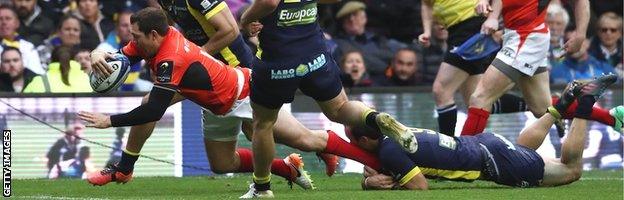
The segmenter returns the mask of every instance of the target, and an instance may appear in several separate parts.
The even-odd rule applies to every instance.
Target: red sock
[[[592,108],[592,112],[590,118],[590,119],[610,126],[614,126],[615,124],[615,119],[610,115],[608,110],[595,106]],[[578,102],[575,100],[568,108],[565,113],[560,113],[564,119],[570,119],[574,118],[574,114],[578,106]],[[553,98],[553,105],[557,102],[558,98]]]
[[[253,154],[251,150],[244,148],[238,148],[236,151],[238,154],[240,161],[239,170],[238,168],[237,172],[253,172]],[[289,180],[293,179],[290,167],[281,159],[274,159],[271,166],[271,173],[285,178]]]
[[[328,153],[347,158],[357,161],[372,168],[376,170],[380,170],[381,166],[379,161],[376,156],[362,149],[355,145],[345,141],[342,138],[332,131],[328,130],[328,138],[326,147],[323,153]]]
[[[467,135],[475,135],[483,132],[487,124],[488,119],[490,114],[489,112],[483,109],[471,107],[468,110],[468,116],[461,133],[462,136]]]

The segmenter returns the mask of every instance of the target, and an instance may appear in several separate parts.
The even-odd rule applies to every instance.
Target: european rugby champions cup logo
[[[10,171],[11,163],[11,130],[3,130],[3,140],[2,144],[3,148],[3,196],[6,197],[10,197],[11,195],[11,169]]]

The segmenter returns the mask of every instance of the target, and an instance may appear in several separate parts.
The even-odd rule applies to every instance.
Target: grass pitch
[[[585,172],[581,180],[566,186],[547,188],[532,188],[524,189],[501,186],[488,182],[478,181],[471,183],[467,183],[444,181],[430,181],[430,191],[361,191],[360,186],[361,174],[338,174],[330,178],[320,173],[312,173],[317,189],[312,191],[306,191],[295,185],[292,190],[282,178],[274,176],[272,188],[277,198],[296,199],[426,199],[520,199],[553,199],[560,200],[579,199],[622,200],[624,191],[623,171],[595,171]],[[22,180],[13,180],[12,186],[13,198],[18,199],[235,199],[246,192],[250,178],[244,174],[232,177],[190,177],[178,178],[164,177],[137,178],[125,185],[111,184],[101,187],[96,187],[89,185],[83,180],[44,180],[40,179]]]

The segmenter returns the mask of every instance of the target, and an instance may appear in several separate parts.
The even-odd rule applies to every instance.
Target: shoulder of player
[[[202,13],[203,14],[205,14],[211,11],[219,5],[219,4],[223,2],[223,0],[186,0],[187,4],[190,8],[194,9]]]

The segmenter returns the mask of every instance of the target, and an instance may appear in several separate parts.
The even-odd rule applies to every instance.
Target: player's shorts
[[[465,20],[448,28],[449,35],[447,40],[449,47],[444,55],[443,62],[447,63],[451,65],[464,71],[470,75],[474,75],[483,74],[494,58],[496,54],[492,53],[492,54],[486,57],[479,59],[469,61],[464,59],[460,56],[454,53],[449,52],[455,47],[459,47],[466,41],[474,35],[480,32],[481,26],[484,21],[485,21],[486,17],[474,17]]]
[[[251,90],[251,100],[255,103],[271,109],[276,109],[285,103],[289,103],[293,101],[296,90],[299,89],[306,95],[311,97],[317,101],[326,101],[332,99],[338,95],[342,89],[342,84],[339,76],[340,72],[338,66],[331,55],[325,52],[321,52],[298,59],[291,59],[287,61],[264,61],[257,59],[253,66]]]
[[[514,145],[502,136],[491,133],[483,133],[476,135],[484,152],[486,152],[486,166],[483,170],[486,178],[499,184],[515,187],[536,187],[540,185],[543,179],[544,173],[544,162],[541,156],[535,151],[520,145]]]
[[[515,82],[518,80],[520,76],[532,76],[539,73],[546,72],[548,62],[547,58],[550,42],[550,34],[545,25],[536,28],[536,31],[525,32],[508,29],[505,29],[503,37],[503,44],[501,49],[496,56],[492,64],[494,66]]]
[[[246,94],[242,94],[245,82],[249,80],[249,69],[237,69],[238,83],[238,87],[237,96],[239,96],[227,113],[223,115],[216,115],[206,109],[202,109],[202,127],[204,135],[204,138],[213,141],[233,141],[237,140],[238,135],[242,130],[242,122],[246,120],[251,121],[252,119],[252,110],[250,102],[250,97]]]

